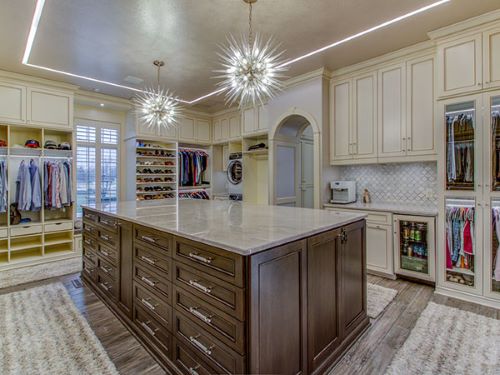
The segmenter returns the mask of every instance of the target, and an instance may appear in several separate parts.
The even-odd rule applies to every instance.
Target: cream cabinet
[[[27,120],[29,124],[52,127],[73,128],[73,95],[63,92],[45,89],[28,87],[27,92]]]
[[[243,135],[246,135],[254,133],[258,131],[258,108],[252,107],[251,108],[247,108],[242,110],[241,119],[242,117],[242,131]]]
[[[331,163],[334,164],[339,161],[352,159],[352,154],[351,147],[352,143],[351,136],[351,80],[346,80],[344,81],[334,82],[331,87],[331,94],[333,102],[331,111],[332,127],[330,132],[331,140]]]
[[[240,118],[239,114],[234,114],[229,117],[229,138],[231,139],[235,139],[241,137],[241,125]]]
[[[181,119],[179,129],[179,140],[189,141],[193,141],[195,138],[195,120],[192,118],[185,117]]]
[[[209,120],[205,120],[197,119],[195,122],[195,140],[199,142],[208,143],[211,141],[210,121]]]
[[[168,138],[173,140],[178,138],[178,126],[174,125],[175,126],[164,127],[160,128],[159,132],[159,136],[161,137]]]
[[[483,60],[484,64],[483,69],[483,85],[485,88],[496,87],[500,87],[500,27],[499,27],[483,32]]]
[[[241,137],[240,116],[240,111],[229,113],[219,116],[214,119],[212,128],[213,138],[213,143],[224,143],[230,140],[236,139]]]
[[[10,123],[26,123],[26,87],[12,83],[0,81],[0,121]]]
[[[367,268],[372,271],[393,277],[393,249],[392,242],[393,244],[392,226],[367,222],[366,231],[367,240],[366,244],[367,248],[366,252],[367,260]]]

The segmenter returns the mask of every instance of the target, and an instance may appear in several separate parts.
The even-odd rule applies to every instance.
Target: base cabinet
[[[327,371],[369,324],[366,309],[365,225],[364,220],[248,256],[244,256],[132,223],[110,218],[97,211],[84,209],[83,279],[153,354],[168,372],[189,374],[258,374],[269,373],[292,374],[318,374]]]

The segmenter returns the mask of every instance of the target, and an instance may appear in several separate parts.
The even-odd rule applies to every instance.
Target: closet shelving
[[[74,201],[75,197],[74,193],[73,132],[46,128],[28,127],[21,125],[0,125],[0,139],[6,142],[7,147],[0,147],[0,163],[5,163],[7,170],[8,190],[6,196],[7,207],[0,215],[0,269],[8,269],[29,264],[39,264],[49,261],[69,258],[75,256],[74,239],[74,202],[66,206],[48,207],[45,195],[45,163],[68,163],[71,176],[71,193],[69,198]],[[11,221],[10,216],[16,206],[16,194],[17,190],[16,181],[18,177],[19,168],[24,160],[25,165],[29,165],[31,161],[38,166],[38,175],[40,190],[40,207],[35,210],[20,211],[22,222],[15,224]],[[71,150],[47,149],[43,147],[48,139],[59,145],[65,141],[71,146]],[[24,146],[26,141],[31,139],[38,141],[40,148],[28,148]]]
[[[259,204],[269,204],[269,174],[268,135],[257,135],[255,136],[247,136],[242,139],[243,169],[243,199],[247,202]],[[262,149],[250,150],[251,147],[262,143],[266,146]]]
[[[212,147],[188,144],[181,144],[178,148],[178,166],[179,164],[178,189],[179,199],[211,199],[211,175],[212,153]]]

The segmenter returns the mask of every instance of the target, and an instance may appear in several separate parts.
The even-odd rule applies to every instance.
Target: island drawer
[[[197,297],[202,299],[212,305],[233,316],[242,321],[244,320],[244,290],[200,271],[189,267],[179,262],[174,262],[175,274],[175,284],[183,287]]]
[[[83,247],[86,248],[96,251],[97,251],[98,247],[98,245],[97,241],[94,237],[90,236],[86,233],[84,233],[83,236]]]
[[[243,257],[237,254],[226,251],[181,238],[175,236],[174,243],[174,259],[178,260],[211,275],[241,287],[244,287],[244,276]]]
[[[172,260],[167,255],[164,251],[158,250],[153,248],[153,247],[136,242],[134,245],[134,249],[135,259],[147,264],[156,271],[165,277],[171,279]]]
[[[116,300],[118,295],[118,286],[115,280],[112,280],[107,274],[103,272],[99,269],[97,269],[97,285],[99,289],[107,295],[113,300]]]
[[[97,263],[99,271],[104,273],[105,274],[111,279],[115,282],[118,278],[118,275],[117,268],[105,260],[101,257],[98,257],[98,259]]]
[[[147,289],[153,292],[157,293],[163,297],[166,302],[171,304],[172,296],[171,298],[172,290],[172,283],[163,277],[159,274],[153,271],[148,267],[143,265],[137,259],[134,263],[134,279],[143,286]]]
[[[84,277],[93,282],[97,281],[96,280],[96,265],[84,257],[82,262],[83,273]]]
[[[174,333],[176,338],[208,361],[222,368],[225,373],[234,374],[241,374],[245,372],[245,362],[244,357],[238,354],[226,346],[199,326],[193,322],[182,313],[174,309]]]
[[[108,216],[100,214],[98,218],[98,220],[99,226],[113,233],[117,233],[118,231],[118,219]]]
[[[119,245],[119,238],[117,234],[103,229],[101,227],[98,232],[98,240],[102,243],[109,246],[110,247],[117,248]]]
[[[171,256],[172,240],[172,236],[152,229],[136,225],[134,226],[135,238],[137,242],[148,244],[152,246],[160,248],[168,253],[165,255]]]
[[[118,264],[119,254],[117,250],[107,246],[100,244],[98,248],[98,255],[102,257],[112,264],[116,265]]]
[[[87,221],[96,223],[98,220],[98,214],[88,210],[89,209],[83,209],[83,218],[84,222]]]
[[[183,311],[194,321],[214,336],[233,349],[244,355],[245,345],[245,335],[244,337],[245,328],[244,324],[233,317],[221,311],[202,300],[194,296],[179,286],[173,285],[174,307],[178,310]]]
[[[173,337],[173,360],[175,364],[183,374],[188,375],[205,375],[216,374],[220,372],[220,370],[211,368],[208,364],[190,349]]]
[[[170,331],[172,330],[172,308],[170,304],[166,303],[164,299],[149,291],[136,282],[134,282],[134,295],[135,303],[146,311],[153,316],[156,320]]]
[[[84,220],[83,225],[83,234],[89,236],[91,236],[97,238],[99,233],[98,229],[95,224],[88,222]]]
[[[86,257],[90,260],[95,264],[97,264],[97,247],[92,246],[87,244],[88,243],[84,243],[83,249],[82,249],[84,257]],[[88,239],[85,240],[88,241]]]
[[[138,306],[135,306],[133,312],[133,318],[135,325],[140,332],[150,340],[167,355],[168,358],[172,358],[172,337],[168,330],[146,311]]]

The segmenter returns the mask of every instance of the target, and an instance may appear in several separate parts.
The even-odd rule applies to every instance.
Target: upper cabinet
[[[352,159],[351,122],[351,81],[349,80],[331,83],[331,94],[333,102],[331,118],[332,120],[332,128],[330,132],[331,140],[331,160],[332,162]]]
[[[237,138],[241,138],[240,111],[236,111],[234,112],[228,113],[216,117],[213,122],[212,132],[213,134],[213,143],[224,143]]]
[[[265,107],[261,105],[259,106],[247,108],[242,110],[241,116],[241,120],[242,136],[264,133],[268,131],[267,111]]]
[[[483,70],[484,81],[483,85],[487,88],[494,87],[500,87],[500,27],[499,27],[483,32],[483,59],[484,63]]]
[[[211,141],[210,121],[206,120],[197,119],[195,123],[195,139],[196,141],[206,143]]]
[[[26,123],[26,87],[24,86],[14,84],[0,81],[0,121],[14,123]]]

